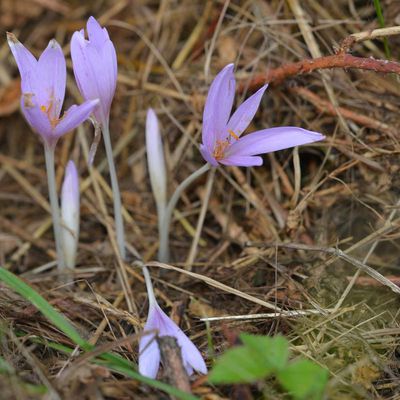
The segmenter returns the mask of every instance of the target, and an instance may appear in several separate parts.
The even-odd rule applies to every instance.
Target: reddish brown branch
[[[276,85],[291,77],[310,73],[316,70],[329,69],[336,68],[369,70],[384,73],[393,73],[400,74],[400,63],[392,61],[378,59],[357,57],[342,52],[337,54],[313,59],[306,59],[295,63],[285,64],[277,68],[255,75],[246,85],[242,84],[241,89],[245,87],[254,90],[267,83]]]

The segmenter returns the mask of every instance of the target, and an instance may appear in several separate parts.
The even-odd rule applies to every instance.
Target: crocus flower
[[[78,106],[73,104],[60,118],[61,109],[64,101],[66,82],[66,64],[62,50],[56,40],[52,39],[38,60],[21,44],[13,34],[7,33],[8,43],[15,59],[21,75],[21,87],[22,91],[21,102],[22,111],[27,121],[32,128],[42,139],[47,146],[53,148],[60,137],[75,128],[88,118],[99,101],[93,98]]]
[[[155,378],[159,369],[161,359],[159,347],[155,337],[157,334],[159,337],[166,336],[171,336],[176,338],[177,342],[180,347],[183,364],[188,374],[192,375],[195,370],[206,375],[207,368],[202,356],[198,349],[177,325],[162,311],[155,298],[153,288],[148,270],[144,265],[143,270],[147,289],[149,301],[149,309],[147,321],[144,327],[145,335],[140,339],[139,346],[139,372],[143,375],[151,378]],[[149,331],[156,331],[152,333],[146,334]]]
[[[83,29],[74,33],[71,42],[71,54],[75,78],[80,91],[83,97],[87,100],[99,98],[100,102],[94,113],[98,123],[105,125],[108,124],[110,109],[116,87],[117,75],[117,60],[114,46],[110,39],[106,28],[102,28],[94,17],[90,17],[87,22],[87,29],[89,40],[85,40],[85,33]]]
[[[62,240],[64,259],[66,267],[71,269],[75,267],[75,261],[76,257],[79,233],[80,200],[79,181],[78,172],[74,163],[71,159],[67,165],[61,193],[61,208]]]
[[[189,376],[193,374],[194,370],[204,374],[207,374],[207,368],[201,354],[197,348],[178,326],[164,313],[157,303],[150,305],[148,318],[143,331],[157,330],[159,336],[171,336],[176,338],[177,342],[181,349],[181,353],[184,366]],[[139,344],[139,371],[142,375],[154,378],[156,377],[160,364],[160,351],[155,337],[155,333],[149,334],[142,337]]]
[[[235,91],[235,79],[233,73],[234,64],[229,64],[217,75],[212,83],[207,97],[203,115],[202,143],[200,149],[204,159],[210,164],[217,167],[219,164],[250,167],[262,165],[263,161],[259,155],[314,142],[325,138],[319,133],[295,127],[279,127],[260,130],[241,137],[242,134],[250,124],[259,106],[262,97],[268,85],[264,86],[240,105],[236,111],[231,115]]]

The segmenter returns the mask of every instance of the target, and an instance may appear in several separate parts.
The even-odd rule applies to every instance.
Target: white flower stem
[[[103,123],[102,126],[103,135],[106,153],[110,176],[112,190],[113,194],[114,212],[116,235],[119,250],[121,258],[124,260],[126,259],[125,236],[122,215],[121,197],[117,177],[117,175],[114,162],[110,135],[109,127],[108,123]]]
[[[45,153],[45,158],[47,175],[49,196],[53,225],[56,248],[58,267],[61,271],[65,267],[63,250],[62,246],[61,235],[61,224],[60,211],[57,192],[55,174],[54,152],[55,150],[54,146],[48,146],[46,143],[44,147]]]
[[[142,269],[145,281],[149,302],[149,309],[156,305],[157,303],[156,298],[154,292],[154,290],[149,271],[146,265],[142,265]]]
[[[165,263],[169,261],[169,235],[170,227],[172,216],[173,211],[183,191],[194,181],[204,173],[208,171],[211,167],[211,165],[207,163],[187,177],[184,181],[182,181],[173,194],[169,201],[162,219],[162,221],[159,225],[159,242],[158,260]]]

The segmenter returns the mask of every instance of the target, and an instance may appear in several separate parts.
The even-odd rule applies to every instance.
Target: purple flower
[[[75,78],[80,91],[85,100],[100,99],[100,103],[94,112],[94,114],[98,122],[104,125],[108,124],[110,109],[116,87],[117,75],[117,59],[114,46],[109,37],[107,30],[101,27],[94,17],[90,17],[87,22],[87,29],[89,40],[86,40],[84,30],[77,31],[73,34],[71,42],[71,54]]]
[[[61,229],[64,259],[67,268],[74,268],[77,250],[79,231],[80,205],[79,179],[78,172],[74,163],[71,159],[67,165],[61,193],[61,213],[62,231]]]
[[[21,87],[22,91],[21,106],[23,114],[31,127],[42,139],[48,147],[54,147],[60,137],[75,128],[88,118],[97,104],[98,100],[87,101],[80,105],[73,105],[60,117],[61,110],[64,100],[66,84],[66,63],[61,47],[53,38],[38,60],[21,44],[13,34],[7,33],[8,43],[15,59],[21,75]]]
[[[267,153],[321,140],[326,137],[318,133],[295,127],[282,127],[265,129],[251,133],[242,137],[241,136],[251,122],[259,106],[262,97],[268,85],[265,85],[238,107],[230,118],[235,92],[235,79],[233,73],[234,64],[229,64],[216,76],[210,87],[205,106],[203,116],[202,144],[200,146],[200,150],[205,160],[213,166],[218,166],[218,164],[241,166],[261,166],[263,161],[259,154]]]
[[[193,374],[194,370],[204,374],[207,374],[207,368],[201,354],[197,348],[178,326],[164,313],[155,300],[153,302],[150,297],[150,301],[148,318],[143,331],[157,331],[158,336],[172,336],[176,338],[177,342],[181,349],[181,353],[184,367],[189,375]],[[155,338],[156,332],[142,337],[139,343],[139,372],[143,375],[152,378],[156,378],[160,363],[160,352],[159,347]]]

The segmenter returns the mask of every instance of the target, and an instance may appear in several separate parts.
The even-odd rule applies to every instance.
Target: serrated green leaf
[[[318,400],[322,399],[325,387],[328,380],[328,371],[316,364],[308,360],[298,360],[289,365],[277,374],[278,379],[282,386],[297,400]]]
[[[250,335],[251,334],[241,334],[240,337],[243,343],[248,347],[260,358],[275,372],[277,372],[284,368],[287,364],[289,355],[289,345],[287,339],[280,335],[274,337]]]

